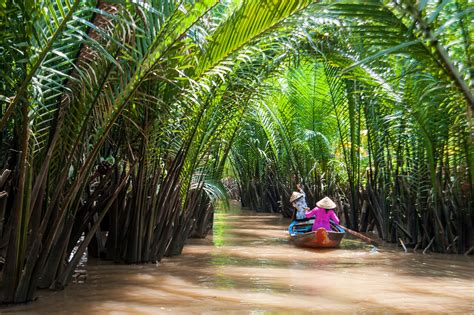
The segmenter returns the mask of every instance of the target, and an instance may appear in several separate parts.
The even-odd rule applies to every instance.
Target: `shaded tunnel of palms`
[[[83,251],[89,246],[92,254],[121,263],[159,262],[166,255],[179,255],[189,235],[204,237],[212,224],[213,204],[228,195],[221,179],[226,177],[237,186],[242,205],[260,211],[280,212],[287,217],[292,214],[287,198],[296,182],[304,183],[310,204],[327,194],[336,199],[343,222],[355,231],[376,231],[382,239],[443,252],[465,253],[474,246],[472,228],[473,177],[472,120],[472,54],[468,1],[428,2],[416,7],[409,1],[379,2],[347,1],[339,3],[304,1],[165,1],[151,0],[137,3],[126,1],[63,0],[24,4],[15,0],[3,0],[9,14],[0,14],[3,30],[1,91],[1,149],[0,241],[2,302],[31,301],[37,288],[61,288],[68,284]]]

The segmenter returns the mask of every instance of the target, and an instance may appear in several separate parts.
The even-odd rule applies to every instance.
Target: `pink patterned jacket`
[[[312,227],[312,231],[314,231],[321,227],[322,227],[329,231],[331,229],[329,220],[332,219],[334,223],[339,224],[339,219],[333,210],[329,210],[327,211],[323,208],[316,207],[310,211],[306,213],[306,218],[310,218],[316,216],[314,223]]]

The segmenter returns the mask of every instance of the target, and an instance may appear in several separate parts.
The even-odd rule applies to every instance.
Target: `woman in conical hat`
[[[290,198],[290,202],[292,203],[299,199],[300,198],[304,196],[304,194],[299,192],[294,191],[291,196]]]
[[[324,197],[323,199],[319,200],[316,204],[317,207],[306,213],[306,218],[316,217],[313,225],[312,230],[313,232],[319,228],[324,228],[329,231],[331,230],[330,221],[331,219],[334,223],[339,224],[339,219],[333,210],[336,208],[336,204],[328,197]]]
[[[316,204],[319,208],[330,209],[334,209],[337,207],[335,203],[328,197],[324,197],[323,199],[319,200]]]
[[[292,205],[296,210],[296,214],[295,216],[297,220],[305,219],[305,211],[310,208],[308,208],[305,197],[305,194],[303,190],[299,184],[295,187],[297,187],[298,191],[294,191],[290,197],[290,201]]]

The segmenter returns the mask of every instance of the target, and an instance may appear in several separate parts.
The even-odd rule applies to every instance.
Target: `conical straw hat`
[[[298,192],[293,192],[290,198],[290,202],[292,202],[304,196],[302,193]]]
[[[324,197],[324,198],[319,201],[318,201],[316,205],[321,208],[328,209],[335,209],[337,207],[335,203],[329,198],[328,197]]]

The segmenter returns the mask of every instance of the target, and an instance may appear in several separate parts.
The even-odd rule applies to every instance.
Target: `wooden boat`
[[[320,228],[315,231],[311,231],[312,225],[315,220],[311,220],[307,221],[293,221],[290,225],[288,229],[290,236],[290,241],[298,247],[321,248],[333,248],[338,246],[345,235],[345,231],[340,226],[336,225],[332,225],[333,229],[334,230],[328,231],[324,228]]]

